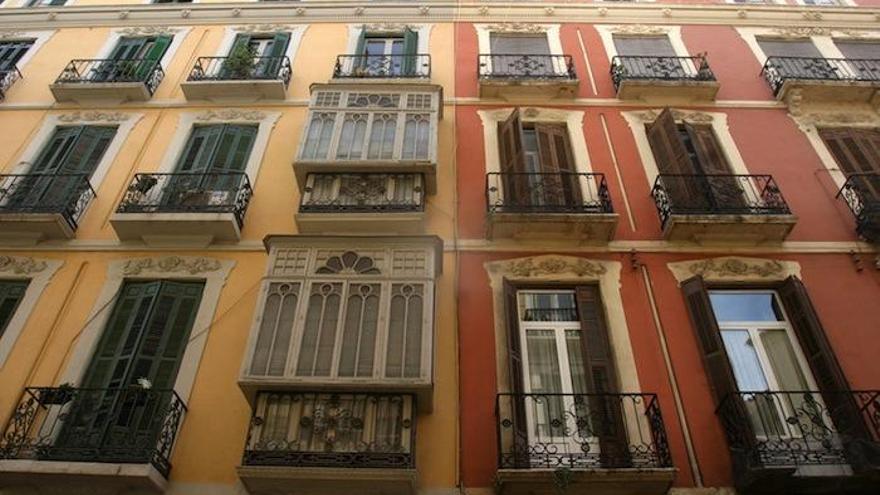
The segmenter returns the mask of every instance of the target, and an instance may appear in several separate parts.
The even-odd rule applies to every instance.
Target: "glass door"
[[[400,76],[403,72],[403,65],[405,50],[405,41],[403,37],[397,36],[393,37],[370,37],[366,38],[364,46],[364,61],[369,75],[382,77],[391,76]]]
[[[558,455],[571,459],[585,453],[584,446],[594,455],[598,452],[598,439],[592,435],[587,412],[588,401],[584,395],[587,391],[585,377],[581,331],[574,290],[526,290],[517,292],[520,338],[524,345],[523,364],[525,396],[524,396],[530,456],[530,461],[535,467],[546,466],[549,456]]]

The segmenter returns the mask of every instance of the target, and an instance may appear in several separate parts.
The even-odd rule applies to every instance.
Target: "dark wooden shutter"
[[[692,125],[685,122],[684,126],[694,148],[697,159],[697,169],[703,174],[708,176],[702,183],[696,180],[693,184],[704,193],[707,204],[728,209],[745,207],[746,203],[741,181],[747,178],[737,178],[732,176],[732,170],[711,126],[707,125]]]
[[[34,40],[30,39],[26,40],[7,41],[0,43],[0,71],[7,71],[15,69],[18,62],[34,43]]]
[[[666,191],[673,208],[686,208],[704,203],[692,176],[697,172],[696,166],[693,162],[681,137],[671,109],[665,108],[654,122],[647,126],[647,137],[660,174],[666,176],[662,179]]]
[[[15,312],[26,291],[29,282],[26,280],[4,280],[0,282],[0,338],[1,338],[8,324]]]
[[[837,360],[829,341],[801,280],[791,275],[783,284],[778,291],[790,323],[796,335],[835,427],[841,433],[848,460],[856,471],[877,470],[880,466],[880,451],[866,426],[844,373]]]
[[[117,131],[117,127],[84,126],[76,139],[75,145],[70,148],[69,152],[62,162],[58,173],[78,173],[92,175]]]
[[[527,398],[523,395],[525,391],[522,352],[522,344],[520,337],[517,291],[515,286],[505,279],[504,288],[508,357],[510,394],[511,400],[507,401],[511,409],[513,437],[513,463],[515,467],[525,468],[530,467],[528,429],[526,411],[526,402]]]
[[[544,175],[536,183],[541,185],[543,204],[561,207],[578,205],[582,204],[582,198],[579,180],[576,174],[576,167],[571,149],[567,126],[558,124],[536,124],[534,126],[537,139],[541,170]]]
[[[821,128],[818,133],[829,149],[843,172],[847,175],[865,173],[880,173],[880,130],[874,129],[842,128]]]
[[[418,32],[408,28],[404,32],[404,39],[402,68],[404,74],[411,74],[416,70],[418,46]],[[392,64],[396,63],[392,60]]]
[[[595,286],[578,286],[576,290],[576,299],[581,329],[581,341],[584,358],[585,381],[590,394],[589,399],[589,415],[593,429],[599,440],[600,446],[600,462],[603,467],[612,468],[630,467],[631,463],[629,452],[629,441],[623,418],[623,403],[626,399],[616,394],[620,392],[616,373],[616,369],[599,288]]]
[[[499,143],[500,171],[503,175],[502,180],[504,190],[505,204],[510,205],[521,205],[528,204],[529,198],[529,187],[528,176],[522,175],[525,171],[525,153],[523,143],[522,125],[518,107],[511,114],[504,122],[499,123],[498,129]]]

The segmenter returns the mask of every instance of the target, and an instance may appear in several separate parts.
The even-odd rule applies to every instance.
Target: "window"
[[[490,58],[492,73],[509,77],[539,77],[543,74],[552,74],[560,72],[560,67],[554,68],[554,59],[551,55],[547,34],[490,33]]]
[[[872,173],[880,175],[880,129],[835,127],[833,128],[822,128],[818,129],[820,136],[830,151],[843,172],[847,175]]]
[[[256,377],[285,377],[302,380],[368,381],[425,380],[430,378],[430,354],[432,335],[433,277],[429,276],[431,253],[422,248],[341,250],[326,247],[310,250],[284,251],[273,254],[276,260],[288,260],[290,255],[309,265],[309,276],[272,277],[265,287],[264,305],[258,326],[254,331],[252,356],[247,367],[247,374]]]
[[[823,58],[818,49],[811,40],[792,40],[762,39],[757,40],[762,50],[767,57],[793,57],[816,58]]]
[[[525,34],[496,33],[490,33],[490,49],[492,54],[501,55],[551,55],[547,35],[542,33],[537,35]]]
[[[243,171],[249,158],[257,132],[257,125],[227,124],[213,125],[195,126],[192,131],[177,164],[176,172],[198,173],[230,173]]]
[[[25,7],[31,7],[54,6],[61,6],[65,5],[67,0],[27,0]]]
[[[664,186],[672,202],[680,208],[698,210],[710,207],[712,202],[729,206],[743,205],[745,201],[743,186],[732,173],[731,168],[711,125],[677,124],[671,111],[667,107],[654,122],[646,126],[646,132],[660,175],[664,177]]]
[[[300,152],[300,159],[325,160],[432,160],[436,152],[434,142],[437,124],[439,99],[437,93],[366,93],[351,91],[317,91],[314,97],[308,125]]]
[[[581,204],[582,193],[571,148],[567,125],[563,123],[523,123],[517,108],[507,120],[499,124],[499,152],[506,204],[517,204],[535,206],[556,205],[560,206]]]
[[[410,74],[419,69],[416,65],[418,50],[418,32],[408,28],[401,32],[384,33],[378,32],[371,32],[366,29],[362,29],[356,42],[354,63],[357,67],[353,69],[363,76],[372,77],[380,77],[397,76]]]
[[[835,40],[834,42],[837,48],[841,51],[845,58],[850,59],[872,59],[876,60],[880,59],[880,42],[876,41],[848,40]]]
[[[155,4],[172,3],[192,3],[192,0],[153,0],[152,4],[153,3]]]
[[[673,57],[677,56],[676,52],[670,41],[668,36],[645,36],[641,37],[623,36],[614,35],[613,40],[618,55],[623,56],[644,56]]]
[[[31,47],[35,42],[32,38],[27,40],[6,41],[0,42],[0,73],[16,70],[18,62]]]
[[[14,280],[0,280],[0,337],[2,337],[6,328],[13,316],[28,286],[28,281]]]

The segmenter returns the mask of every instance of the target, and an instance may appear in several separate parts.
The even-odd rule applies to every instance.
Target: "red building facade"
[[[880,171],[880,119],[876,111],[878,83],[860,65],[880,56],[880,31],[862,23],[825,22],[843,11],[814,14],[794,8],[740,10],[720,7],[667,12],[656,8],[625,11],[597,22],[572,22],[549,11],[524,23],[488,14],[486,22],[458,23],[456,36],[457,150],[462,483],[469,492],[497,489],[504,493],[659,493],[733,487],[743,493],[878,492],[878,403],[880,285],[870,206]]]

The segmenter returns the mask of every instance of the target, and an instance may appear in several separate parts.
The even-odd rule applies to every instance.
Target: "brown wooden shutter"
[[[542,173],[559,175],[543,175],[541,181],[544,191],[544,200],[546,204],[562,206],[580,205],[583,201],[575,163],[571,147],[567,126],[563,124],[553,124],[541,123],[534,125],[538,146]]]
[[[599,289],[597,286],[578,286],[576,290],[576,298],[581,328],[581,340],[584,356],[585,381],[590,394],[600,394],[590,396],[589,411],[593,429],[599,440],[600,446],[600,463],[605,468],[630,467],[629,442],[622,413],[624,397],[613,395],[620,393],[615,365]]]
[[[703,197],[699,193],[709,193],[706,198],[707,203],[726,208],[744,207],[746,203],[744,194],[740,180],[732,176],[733,172],[711,126],[707,125],[693,125],[685,123],[685,129],[693,145],[698,160],[697,167],[702,174],[709,175],[703,183],[704,187],[700,187],[698,182],[694,182],[698,190],[692,191],[696,197]],[[732,175],[729,177],[715,177],[718,175]]]
[[[509,281],[505,280],[504,285],[505,309],[507,320],[507,343],[509,374],[510,398],[507,402],[512,409],[511,413],[513,434],[513,462],[515,466],[524,468],[529,467],[529,457],[528,430],[526,414],[526,399],[524,395],[524,375],[522,353],[522,344],[520,340],[520,335],[517,290]]]
[[[696,168],[679,134],[678,128],[670,109],[666,108],[655,121],[647,126],[647,135],[660,175],[668,175],[662,179],[670,201],[673,208],[690,208],[704,203],[703,197],[699,193],[693,177],[675,177],[675,175],[690,175],[696,173]]]
[[[819,134],[829,149],[843,172],[848,175],[862,173],[880,173],[880,130],[872,129],[840,128],[824,128],[819,130]]]
[[[528,178],[520,174],[526,171],[525,164],[525,153],[523,145],[522,125],[518,107],[511,114],[504,122],[499,123],[498,131],[499,147],[500,169],[503,175],[502,180],[504,191],[505,203],[512,206],[528,204]]]
[[[790,276],[778,291],[790,323],[796,335],[835,427],[842,435],[847,456],[853,468],[859,471],[880,469],[880,451],[875,442],[865,442],[872,437],[864,422],[854,397],[850,392],[850,387],[833,351],[829,341],[809,298],[805,287],[800,279]]]

